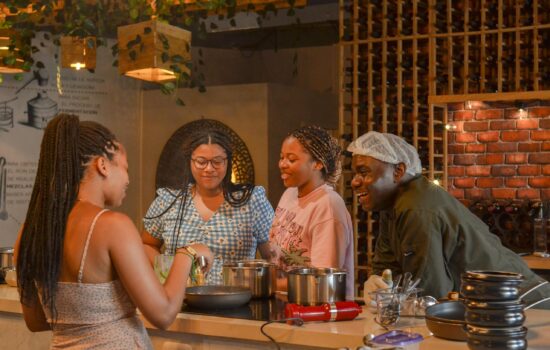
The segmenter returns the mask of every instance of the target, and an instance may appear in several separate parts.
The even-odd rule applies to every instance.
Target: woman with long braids
[[[183,302],[187,280],[195,255],[204,256],[210,264],[213,256],[205,245],[197,244],[187,247],[179,247],[165,284],[161,285],[149,263],[138,231],[130,219],[121,213],[105,209],[106,206],[117,207],[122,203],[129,182],[126,152],[123,146],[107,128],[93,121],[80,121],[77,116],[61,114],[49,122],[43,136],[36,178],[25,222],[16,243],[17,278],[25,322],[31,331],[53,330],[51,349],[71,348],[118,349],[153,349],[141,320],[136,315],[136,305],[148,321],[160,328],[166,328],[173,322]]]
[[[214,262],[211,270],[206,277],[205,284],[223,284],[222,267],[224,263],[254,258],[258,248],[262,257],[268,258],[270,253],[268,237],[273,215],[273,210],[265,195],[264,187],[247,184],[235,184],[231,182],[232,148],[229,137],[220,131],[213,129],[205,129],[188,139],[182,149],[185,167],[182,175],[180,188],[160,188],[144,219],[145,232],[141,234],[152,264],[164,243],[164,254],[170,255],[174,253],[174,247],[199,242],[208,246],[214,254]]]
[[[270,234],[273,261],[278,265],[280,273],[278,281],[278,289],[286,289],[285,272],[293,267],[302,266],[342,268],[347,271],[346,297],[354,298],[353,230],[350,216],[343,200],[333,187],[341,173],[341,164],[340,160],[341,150],[336,140],[322,128],[315,126],[306,126],[292,132],[282,143],[279,165],[282,179],[287,190],[283,194],[277,206]]]

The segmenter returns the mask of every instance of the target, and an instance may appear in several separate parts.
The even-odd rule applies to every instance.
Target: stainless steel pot
[[[331,268],[297,268],[288,272],[288,302],[303,305],[319,305],[325,303],[330,303],[338,301],[344,301],[346,293],[346,270]]]
[[[8,247],[7,247],[0,248],[0,282],[4,282],[5,272],[7,270],[12,269],[16,266],[14,266],[13,253],[13,248]]]
[[[276,265],[263,260],[245,260],[234,263],[227,263],[223,265],[223,272],[224,284],[228,286],[236,286],[249,288],[251,290],[253,298],[268,298],[275,293],[276,279]]]

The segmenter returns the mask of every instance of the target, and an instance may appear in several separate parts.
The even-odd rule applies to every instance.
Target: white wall
[[[138,144],[140,123],[140,82],[118,75],[117,69],[111,65],[113,59],[108,48],[100,47],[98,51],[98,66],[94,75],[86,70],[77,71],[66,69],[59,69],[55,56],[60,50],[46,42],[46,47],[34,56],[36,60],[42,61],[49,77],[47,86],[39,86],[37,80],[32,81],[17,94],[17,90],[33,77],[33,72],[25,73],[21,81],[16,81],[11,75],[4,75],[4,81],[0,86],[0,102],[12,100],[6,104],[13,109],[13,127],[0,127],[0,156],[7,160],[6,208],[8,215],[5,220],[0,219],[0,246],[12,246],[21,223],[24,221],[36,172],[43,130],[29,125],[28,112],[28,103],[36,97],[38,93],[45,91],[51,103],[57,104],[59,110],[79,115],[81,119],[98,121],[111,129],[128,150],[129,168],[131,176],[135,178],[139,168]],[[128,192],[128,197],[121,210],[134,217],[138,216],[139,188],[136,183],[131,183]]]

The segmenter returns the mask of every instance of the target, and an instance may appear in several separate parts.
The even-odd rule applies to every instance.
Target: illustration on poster
[[[8,213],[6,207],[6,188],[7,174],[5,166],[6,164],[6,160],[4,157],[0,157],[0,220],[7,220],[8,218]]]
[[[18,98],[16,97],[6,101],[0,102],[0,130],[5,131],[7,132],[9,128],[13,128],[14,124],[13,123],[13,108],[9,106],[8,107],[8,102],[12,102]]]
[[[49,73],[46,68],[40,68],[33,72],[33,77],[20,87],[16,92],[17,94],[32,82],[37,79],[38,85],[44,89],[38,92],[37,96],[27,101],[27,110],[28,122],[22,124],[40,129],[44,129],[48,123],[58,112],[58,104],[48,96],[46,89],[49,78]]]

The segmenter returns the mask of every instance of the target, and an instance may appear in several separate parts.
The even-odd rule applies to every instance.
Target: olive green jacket
[[[437,298],[444,297],[449,291],[460,291],[461,273],[468,270],[485,270],[519,272],[525,276],[525,287],[533,285],[542,279],[530,270],[520,256],[502,245],[499,238],[489,231],[489,227],[461,203],[443,189],[421,176],[410,181],[402,186],[393,208],[380,213],[380,233],[377,239],[373,264],[373,273],[380,274],[384,268],[391,268],[395,275],[408,271],[422,279],[420,287],[424,289],[424,294],[431,295]],[[550,288],[542,293],[533,293],[533,298],[546,294],[550,297]]]

